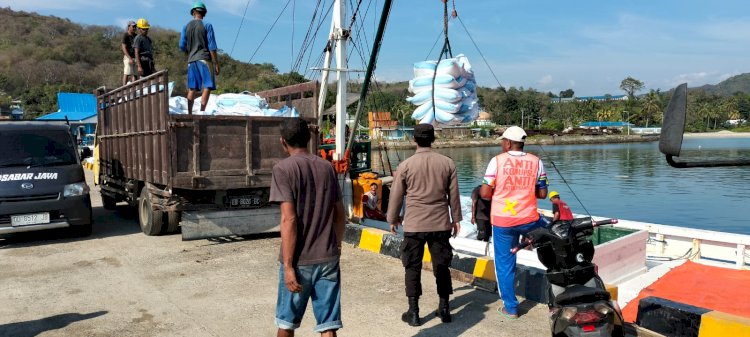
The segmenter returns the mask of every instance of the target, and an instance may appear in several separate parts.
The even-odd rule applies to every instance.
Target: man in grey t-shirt
[[[201,96],[201,106],[200,111],[205,111],[210,95],[211,90],[216,90],[216,85],[215,76],[219,75],[220,69],[217,53],[218,48],[216,42],[213,27],[210,23],[206,22],[204,18],[207,13],[207,8],[203,2],[198,1],[193,4],[190,13],[193,18],[183,29],[181,35],[179,45],[180,49],[188,55],[188,68],[187,72],[188,88],[187,98],[188,102],[188,110],[191,114],[196,92],[199,92]]]
[[[307,122],[299,118],[287,118],[281,125],[281,145],[290,156],[273,166],[270,201],[281,204],[281,246],[278,294],[276,312],[276,324],[278,328],[277,336],[293,336],[295,329],[299,327],[309,299],[312,297],[314,314],[317,321],[315,331],[324,336],[336,336],[336,331],[342,327],[340,304],[341,297],[339,260],[344,230],[344,211],[341,192],[336,175],[330,163],[308,152],[307,146],[311,136]]]

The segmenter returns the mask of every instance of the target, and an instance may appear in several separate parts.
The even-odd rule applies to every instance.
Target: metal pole
[[[321,86],[319,95],[318,110],[318,126],[322,128],[322,123],[323,115],[328,88],[328,82],[330,70],[330,65],[332,57],[332,50],[333,46],[332,42],[334,38],[333,34],[334,32],[334,24],[332,20],[329,35],[329,40],[326,46],[325,51],[325,57],[324,64],[321,76]]]
[[[354,131],[358,126],[361,115],[363,111],[366,97],[369,87],[371,79],[375,66],[386,24],[389,16],[392,0],[386,0],[383,5],[383,11],[381,15],[380,21],[374,40],[373,46],[365,75],[364,80],[360,94],[360,98],[358,102],[356,113],[354,119],[354,128],[352,128],[347,148],[351,148],[354,140]]]
[[[346,1],[336,0],[334,7],[334,16],[333,20],[335,28],[334,33],[336,41],[337,84],[336,119],[336,136],[335,143],[336,147],[335,151],[334,160],[343,160],[344,156],[346,136],[347,104],[347,86],[348,78],[346,54],[346,43],[350,34],[344,28],[343,24],[346,13]]]

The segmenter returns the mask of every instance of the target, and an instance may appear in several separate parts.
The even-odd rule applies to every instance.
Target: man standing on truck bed
[[[206,5],[201,2],[195,2],[190,11],[193,18],[182,30],[179,46],[182,51],[188,53],[188,73],[187,71],[188,89],[187,97],[188,103],[188,110],[191,114],[196,91],[201,91],[201,107],[200,111],[205,111],[210,95],[211,90],[216,90],[215,80],[215,76],[219,74],[220,67],[217,55],[217,46],[212,25],[203,19],[207,13]]]
[[[276,311],[277,336],[294,336],[294,330],[299,327],[310,297],[317,324],[314,330],[327,337],[334,337],[338,329],[342,328],[340,303],[341,297],[341,283],[339,263],[345,218],[341,192],[336,175],[330,163],[308,152],[307,146],[311,136],[307,122],[298,118],[287,118],[280,126],[282,147],[289,156],[273,167],[269,201],[281,204],[281,246],[278,293]]]
[[[127,31],[123,36],[121,43],[121,49],[123,53],[124,72],[122,84],[127,84],[128,80],[135,81],[137,78],[138,73],[136,68],[135,53],[133,46],[134,39],[136,35],[136,22],[132,20],[128,22]]]
[[[145,77],[155,73],[155,67],[153,53],[152,40],[148,37],[148,33],[150,26],[146,19],[140,18],[137,22],[137,26],[139,30],[139,34],[135,38],[133,44],[138,72],[140,76]]]

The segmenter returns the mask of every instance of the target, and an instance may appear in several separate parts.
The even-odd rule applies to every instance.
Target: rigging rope
[[[286,4],[274,22],[266,33],[260,44],[256,48],[249,60],[248,63],[252,63],[252,60],[271,32],[285,11],[292,0],[288,0]]]
[[[251,0],[248,0],[239,26],[233,43],[232,46],[229,56],[232,57],[234,49],[236,45],[239,35],[245,19],[247,11],[249,7]]]
[[[496,81],[499,87],[503,87],[502,86],[496,75],[493,70],[490,66],[487,60],[479,48],[477,44],[462,21],[460,16],[456,15],[456,17],[466,32],[467,35],[470,39],[490,71],[493,77]]]
[[[295,61],[294,62],[292,67],[292,71],[298,72],[307,50],[308,45],[311,43],[310,37],[313,28],[315,24],[315,20],[318,14],[320,8],[321,0],[317,0],[317,3],[311,19],[310,24],[308,28],[300,48],[300,50]]]
[[[563,182],[568,188],[568,189],[572,194],[584,210],[589,217],[593,219],[592,216],[588,210],[570,185],[557,167],[555,163],[552,159],[550,155],[546,152],[541,144],[536,144],[541,150],[545,158],[549,159],[549,161],[552,166],[561,178]]]

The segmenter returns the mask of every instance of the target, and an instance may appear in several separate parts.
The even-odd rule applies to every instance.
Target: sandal
[[[506,318],[512,320],[518,319],[520,315],[516,314],[511,314],[506,311],[505,307],[502,306],[497,309],[497,312]]]

